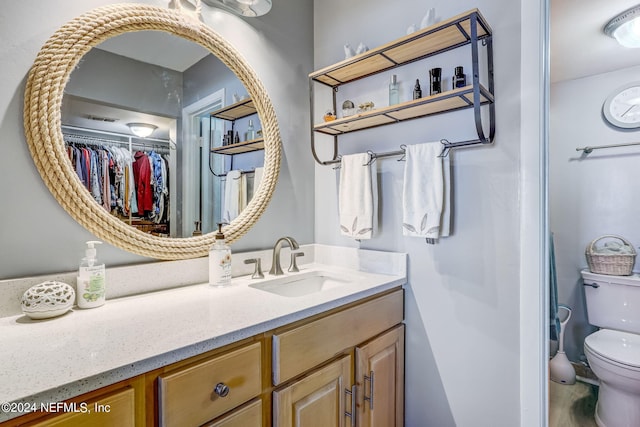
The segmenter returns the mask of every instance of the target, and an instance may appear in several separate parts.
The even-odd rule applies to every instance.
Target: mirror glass
[[[205,23],[179,10],[134,3],[122,3],[97,8],[68,22],[49,38],[36,57],[26,82],[24,100],[24,125],[25,137],[35,164],[45,184],[61,206],[80,224],[98,238],[129,252],[159,259],[182,259],[206,256],[215,238],[211,225],[233,208],[239,214],[222,229],[230,244],[245,234],[264,212],[275,190],[281,162],[281,143],[276,114],[267,92],[254,70],[233,46]],[[88,133],[93,138],[117,137],[122,139],[129,156],[156,149],[162,186],[152,188],[151,161],[139,163],[140,169],[146,168],[143,183],[162,195],[155,203],[126,200],[133,190],[122,177],[136,173],[127,167],[121,171],[108,169],[112,160],[106,148],[99,156],[72,150],[72,144],[82,145]],[[241,199],[227,196],[241,193],[214,189],[230,179],[219,177],[231,168],[239,179],[259,165],[263,166],[259,184],[247,185],[247,203],[243,210]],[[198,57],[175,69],[162,62],[150,62],[145,56],[175,60],[178,54],[186,54],[187,48],[168,48],[173,38],[203,47]],[[154,37],[153,41],[130,53],[98,45],[122,35],[128,36],[133,33]],[[228,154],[231,147],[235,153],[258,147],[264,154],[209,155],[228,130],[242,142],[223,147]],[[149,136],[132,138],[129,120],[154,121],[155,128]],[[251,113],[256,118],[250,131],[248,117],[227,114],[224,124],[209,117],[212,110],[219,114],[231,110]],[[95,69],[91,58],[118,54],[123,61],[110,60],[108,71]],[[83,156],[85,168],[90,168],[92,161],[101,168],[98,176],[83,178],[82,163],[73,163],[73,156]],[[247,100],[232,104],[236,92],[239,97],[250,95]],[[196,220],[207,224],[203,234],[195,226]],[[127,126],[110,130],[105,127],[108,122]],[[246,134],[255,135],[258,141],[243,142]],[[166,216],[168,222],[165,229],[157,228]],[[147,67],[141,76],[130,70]],[[230,74],[236,77],[233,84],[224,79]],[[136,219],[153,223],[133,224],[135,212]],[[127,38],[125,44],[129,47],[138,44]]]
[[[214,55],[198,44],[169,33],[158,31],[136,31],[110,38],[95,46],[82,57],[65,86],[61,110],[63,140],[72,167],[96,203],[112,215],[140,231],[162,237],[188,237],[216,230],[219,222],[231,223],[250,201],[259,181],[264,161],[264,151],[260,149],[229,155],[215,153],[224,145],[261,139],[261,122],[255,110],[243,112],[247,116],[227,120],[216,116],[216,112],[234,103],[247,101],[249,97],[247,90],[235,74]],[[150,125],[150,135],[135,134],[135,124]]]

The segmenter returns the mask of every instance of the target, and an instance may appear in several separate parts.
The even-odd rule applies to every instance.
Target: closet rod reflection
[[[582,151],[586,154],[590,154],[593,150],[620,147],[631,146],[640,145],[640,142],[630,142],[632,143],[613,144],[609,145],[597,146],[588,146],[584,147],[576,148],[576,151]]]
[[[124,137],[133,140],[151,142],[155,142],[169,145],[169,149],[176,150],[175,142],[170,139],[153,138],[149,137],[145,138],[141,138],[131,134],[127,134],[116,132],[109,131],[105,131],[94,129],[77,126],[67,125],[61,125],[61,128],[74,131],[81,131],[91,133],[95,135],[106,135]]]

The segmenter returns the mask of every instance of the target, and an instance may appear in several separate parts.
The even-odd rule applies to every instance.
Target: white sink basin
[[[320,271],[311,271],[313,272],[299,274],[271,279],[248,285],[256,289],[286,297],[300,297],[336,288],[353,282],[345,278],[340,278],[328,273]]]

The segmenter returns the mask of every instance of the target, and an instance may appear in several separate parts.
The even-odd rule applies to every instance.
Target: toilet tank
[[[588,320],[590,324],[601,328],[612,329],[640,334],[640,274],[635,273],[630,276],[617,276],[592,273],[584,269],[581,273],[583,280]]]

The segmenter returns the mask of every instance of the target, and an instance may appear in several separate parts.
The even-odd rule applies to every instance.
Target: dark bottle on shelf
[[[459,66],[455,67],[454,75],[452,79],[452,89],[460,88],[466,86],[466,77],[464,73],[463,72],[463,68],[462,66]]]
[[[422,97],[422,91],[420,86],[419,79],[416,79],[416,81],[413,92],[413,100],[418,99]]]
[[[441,85],[441,76],[442,68],[433,68],[429,70],[430,78],[430,95],[438,94],[442,92]]]

